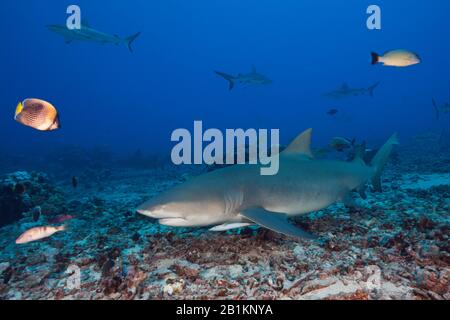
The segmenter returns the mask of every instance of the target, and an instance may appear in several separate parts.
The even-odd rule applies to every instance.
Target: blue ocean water
[[[77,0],[83,20],[96,30],[125,37],[142,32],[133,43],[133,53],[124,45],[105,44],[77,41],[65,43],[63,37],[48,30],[48,24],[66,24],[68,1],[0,1],[1,48],[0,53],[0,175],[16,171],[37,171],[69,194],[68,198],[78,201],[96,195],[100,200],[90,199],[86,218],[107,207],[102,201],[117,201],[115,212],[132,215],[133,207],[167,186],[153,181],[151,192],[145,193],[146,181],[126,180],[120,164],[141,169],[144,161],[153,161],[146,156],[160,157],[166,162],[174,143],[170,141],[171,132],[178,128],[193,129],[194,120],[202,120],[205,128],[255,128],[280,129],[281,142],[284,146],[305,129],[314,128],[313,145],[318,149],[327,146],[331,138],[338,136],[367,142],[368,148],[377,149],[396,131],[402,144],[426,142],[408,153],[408,174],[425,163],[420,158],[428,154],[428,140],[447,146],[447,153],[430,155],[426,174],[449,170],[433,164],[436,157],[448,158],[450,115],[442,113],[437,120],[432,98],[441,105],[450,100],[449,18],[450,2],[443,0],[392,1],[330,0],[303,1],[293,0],[233,0],[97,1]],[[61,130],[40,132],[14,121],[15,106],[26,98],[39,98],[51,102],[60,112]],[[383,53],[395,49],[407,49],[420,55],[421,63],[407,68],[394,68],[371,64],[371,52]],[[272,84],[247,86],[238,83],[233,90],[228,90],[228,83],[213,71],[217,70],[233,75],[248,73],[253,69],[271,79]],[[372,98],[368,93],[335,100],[324,95],[346,84],[353,88],[366,88],[379,82]],[[60,198],[47,198],[42,210],[59,214],[83,214],[78,204],[69,202],[58,212]],[[381,8],[382,30],[369,30],[366,25],[368,6],[374,4]],[[46,296],[15,296],[0,290],[2,298],[50,298]],[[400,214],[399,198],[386,209]],[[402,171],[396,167],[388,180],[394,183]],[[116,178],[117,189],[107,190],[110,177]],[[70,179],[73,175],[80,185],[73,194]],[[123,232],[144,237],[137,227],[128,231]],[[121,234],[112,223],[105,232]],[[121,197],[129,191],[134,195],[120,204]],[[55,192],[53,187],[43,187],[43,194]],[[15,246],[11,254],[26,254]],[[40,174],[23,180],[40,181]],[[331,109],[339,110],[335,117],[326,113]],[[433,208],[434,198],[422,207]],[[441,208],[449,208],[443,195]],[[440,295],[448,300],[448,291],[443,290]],[[381,247],[389,242],[380,236]],[[406,157],[406,153],[397,152],[397,158]],[[128,182],[126,190],[120,179]]]
[[[338,135],[381,143],[392,131],[398,131],[403,138],[422,131],[449,125],[435,121],[431,98],[441,101],[448,99],[449,76],[448,45],[447,41],[449,4],[445,1],[420,1],[408,2],[376,1],[382,10],[382,30],[367,30],[366,25],[368,1],[205,1],[188,2],[171,0],[162,2],[135,1],[131,4],[121,1],[96,2],[79,0],[83,18],[95,29],[125,37],[141,30],[142,34],[136,41],[132,55],[125,47],[78,42],[66,45],[61,37],[47,30],[47,24],[65,24],[67,3],[56,4],[51,1],[3,2],[0,9],[3,43],[0,60],[2,72],[0,146],[8,152],[39,150],[63,143],[87,145],[106,144],[117,150],[131,151],[138,148],[155,151],[171,149],[170,134],[176,127],[192,128],[194,120],[203,120],[206,127],[229,128],[280,128],[282,140],[286,143],[305,128],[314,127],[317,144],[326,143],[331,136]],[[46,134],[23,128],[12,120],[16,103],[28,97],[37,97],[51,101],[60,111],[63,130]],[[382,52],[403,47],[418,53],[423,60],[421,65],[401,70],[370,66],[370,51]],[[274,81],[271,86],[243,88],[228,92],[226,83],[214,74],[213,69],[235,74],[249,72],[252,65]],[[366,96],[338,101],[323,98],[322,94],[347,83],[353,87],[367,87],[378,81],[382,82],[373,99]],[[348,114],[350,119],[339,122],[326,116],[325,112],[333,106]]]

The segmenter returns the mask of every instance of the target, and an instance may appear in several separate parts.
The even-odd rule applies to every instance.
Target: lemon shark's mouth
[[[189,223],[189,221],[183,218],[166,218],[162,219],[159,219],[159,223],[162,225],[177,227],[191,226],[193,225]]]

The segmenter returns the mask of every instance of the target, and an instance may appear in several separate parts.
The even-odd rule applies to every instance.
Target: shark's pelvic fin
[[[291,224],[288,220],[287,216],[283,214],[272,212],[266,210],[261,208],[252,208],[243,211],[240,214],[248,219],[261,226],[276,232],[286,235],[299,238],[313,239],[317,239],[317,236],[313,235],[298,227]]]
[[[246,227],[252,225],[252,223],[224,223],[224,224],[216,226],[208,230],[213,231],[225,231],[238,228]]]
[[[311,158],[313,158],[313,154],[311,150],[311,143],[312,129],[310,128],[305,131],[292,141],[291,143],[283,152],[287,154],[289,153],[294,154],[298,154],[305,155]]]

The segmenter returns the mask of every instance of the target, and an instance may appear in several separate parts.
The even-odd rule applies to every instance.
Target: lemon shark
[[[117,35],[113,35],[107,34],[97,30],[90,27],[88,23],[84,21],[81,25],[81,29],[75,29],[71,30],[65,25],[48,25],[47,28],[51,31],[60,35],[64,37],[66,43],[68,44],[74,41],[78,41],[93,42],[105,44],[117,44],[115,45],[125,44],[132,53],[133,51],[132,44],[140,34],[140,32],[125,38],[122,38]]]
[[[229,90],[232,90],[234,87],[236,82],[237,82],[248,85],[267,85],[273,83],[270,79],[263,75],[257,72],[256,68],[253,66],[251,72],[246,74],[239,74],[236,76],[230,75],[219,71],[215,71],[216,74],[222,77],[229,82]]]
[[[297,137],[291,144],[278,155],[280,163],[278,174],[271,176],[261,176],[258,165],[236,165],[217,170],[194,178],[158,195],[138,207],[137,211],[142,214],[159,220],[160,224],[169,226],[180,227],[212,226],[211,231],[222,231],[255,224],[285,235],[302,238],[313,239],[317,237],[290,223],[289,218],[323,209],[334,203],[341,201],[353,207],[351,191],[363,191],[370,180],[376,191],[382,191],[380,178],[394,145],[398,143],[396,133],[382,146],[368,165],[362,160],[362,154],[357,154],[351,162],[327,160],[314,160],[310,147],[312,130],[308,129]]]

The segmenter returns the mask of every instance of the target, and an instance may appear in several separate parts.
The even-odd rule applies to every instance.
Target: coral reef
[[[116,169],[101,190],[93,190],[82,184],[74,191],[70,183],[62,184],[57,188],[51,187],[43,175],[20,173],[6,176],[1,180],[3,186],[30,180],[33,187],[25,187],[24,193],[30,193],[32,204],[27,207],[41,206],[42,215],[35,222],[30,215],[0,229],[0,299],[446,299],[450,299],[449,281],[450,269],[450,189],[448,173],[430,172],[430,168],[421,165],[419,171],[415,158],[401,161],[389,167],[383,179],[384,193],[368,193],[368,199],[360,200],[360,208],[349,209],[340,204],[297,218],[295,222],[304,228],[319,235],[323,239],[323,243],[295,240],[255,226],[221,233],[213,233],[204,228],[180,229],[162,226],[153,220],[135,213],[136,206],[153,196],[183,181],[183,172],[171,167],[147,170],[127,169]],[[69,214],[75,218],[64,222],[69,229],[44,240],[19,246],[13,242],[24,230],[39,225],[50,224],[56,214]],[[71,285],[71,279],[79,271],[80,287]]]
[[[64,201],[62,193],[55,188],[50,182],[48,176],[42,173],[35,173],[19,172],[5,175],[0,178],[0,227],[21,219],[25,216],[37,220],[36,212],[44,210],[48,216],[59,214],[61,212]]]

